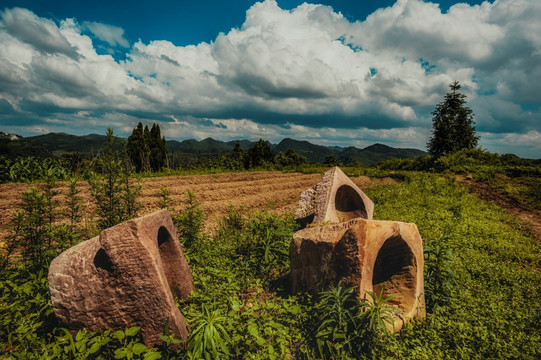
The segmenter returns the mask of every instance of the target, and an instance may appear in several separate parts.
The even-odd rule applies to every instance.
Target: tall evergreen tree
[[[256,167],[265,165],[265,163],[269,163],[273,162],[274,154],[269,144],[262,139],[260,139],[253,147],[249,149],[246,159],[248,161],[248,165],[246,168]]]
[[[162,167],[166,165],[168,151],[165,137],[161,136],[160,126],[154,123],[151,129],[139,123],[136,128],[133,129],[132,134],[128,139],[128,155],[134,165],[137,172],[144,171],[159,171]]]
[[[437,157],[466,148],[476,148],[479,139],[475,134],[475,130],[472,110],[466,106],[466,96],[458,91],[462,87],[457,80],[450,84],[451,91],[446,94],[444,100],[436,106],[436,109],[432,112],[433,118],[433,128],[432,135],[427,145],[430,154]]]
[[[167,147],[165,137],[162,138],[160,128],[158,124],[154,123],[150,131],[150,139],[149,143],[150,153],[150,165],[153,171],[159,171],[165,165],[166,161],[167,151]]]
[[[148,146],[145,141],[142,122],[139,122],[136,128],[133,129],[132,134],[128,138],[128,154],[131,160],[134,165],[137,172],[139,172],[147,169],[149,161],[147,156],[148,152]]]

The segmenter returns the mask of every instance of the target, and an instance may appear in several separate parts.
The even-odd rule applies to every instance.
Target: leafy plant
[[[140,185],[134,186],[131,176],[133,175],[133,167],[127,160],[127,156],[120,158],[115,149],[116,144],[112,129],[107,129],[107,146],[104,154],[97,159],[97,165],[103,175],[103,179],[96,174],[89,180],[92,195],[95,199],[97,204],[97,213],[99,217],[98,223],[101,229],[109,228],[121,222],[136,216],[138,210],[140,206],[137,201],[137,196],[141,189]]]
[[[82,219],[82,215],[84,208],[84,204],[80,195],[80,191],[77,186],[78,183],[76,178],[71,178],[69,181],[69,189],[66,195],[66,199],[65,203],[64,214],[68,222],[67,225],[68,226],[69,242],[68,246],[71,246],[75,243],[82,237],[83,233],[80,229],[79,224]]]
[[[229,351],[231,340],[225,328],[227,317],[222,313],[220,309],[210,310],[203,305],[203,313],[199,319],[193,324],[193,329],[188,340],[188,353],[195,359],[219,359],[230,355]]]
[[[442,235],[432,240],[430,244],[424,248],[426,273],[425,284],[425,292],[427,307],[429,311],[435,307],[447,303],[452,294],[452,290],[456,283],[456,276],[451,266],[454,260],[454,255],[448,244],[449,239],[446,235]]]
[[[319,353],[322,358],[331,357],[343,358],[349,356],[353,353],[353,343],[358,335],[353,332],[357,310],[354,295],[355,287],[343,288],[341,281],[335,286],[333,286],[319,294],[320,300],[315,309],[318,315],[320,323],[316,335],[316,339]]]
[[[171,197],[170,198],[171,193],[167,187],[163,187],[160,189],[160,193],[156,194],[156,197],[160,198],[159,199],[159,203],[160,209],[166,209],[170,211],[172,211],[172,207],[173,201]]]
[[[184,210],[177,215],[174,220],[176,225],[180,240],[185,247],[188,248],[195,244],[201,238],[205,215],[200,206],[200,202],[198,202],[195,195],[192,191],[186,192],[187,198],[183,203],[185,207]]]

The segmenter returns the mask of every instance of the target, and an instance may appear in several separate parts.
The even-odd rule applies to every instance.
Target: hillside
[[[106,145],[106,137],[102,135],[92,134],[83,136],[79,136],[63,133],[51,133],[47,134],[24,138],[29,141],[41,145],[57,156],[78,152],[82,154],[97,154],[98,151]]]
[[[360,150],[354,147],[350,147],[346,148],[339,153],[339,160],[343,163],[351,163],[356,161],[360,163],[364,166],[376,166],[380,161],[392,158],[398,158],[402,159],[409,158],[413,158],[428,154],[422,150],[403,148],[395,148],[381,144],[375,144]]]
[[[273,150],[276,154],[280,152],[287,152],[287,150],[292,149],[297,153],[304,156],[312,162],[323,162],[326,156],[334,154],[337,155],[337,151],[328,147],[313,144],[307,141],[300,141],[288,138],[286,138],[273,148]]]
[[[322,163],[328,155],[335,155],[340,162],[345,164],[357,162],[365,166],[374,166],[382,160],[393,158],[413,158],[426,154],[423,150],[395,148],[381,144],[375,144],[362,149],[352,147],[340,148],[342,147],[317,145],[309,142],[286,138],[276,145],[270,144],[275,154],[292,149],[297,153],[304,156],[311,162]],[[28,146],[34,147],[32,153],[40,153],[38,149],[60,156],[77,152],[86,155],[95,155],[105,146],[105,136],[93,134],[83,136],[79,136],[62,133],[50,133],[45,135],[34,136],[18,140],[19,144],[13,144],[3,145],[1,154],[16,154],[20,151],[14,145],[20,146],[23,139]],[[232,151],[237,141],[246,152],[251,147],[256,143],[249,140],[236,140],[226,142],[209,138],[202,140],[191,139],[180,141],[168,140],[167,145],[170,153],[192,154],[196,156],[200,154],[223,154]]]
[[[180,142],[175,140],[168,140],[167,144],[169,152],[174,153],[178,152],[183,153],[190,153],[194,154],[203,153],[224,153],[232,151],[237,141],[224,142],[210,138],[199,141],[194,139],[185,140]],[[244,150],[247,150],[255,144],[248,140],[239,140],[239,143]]]

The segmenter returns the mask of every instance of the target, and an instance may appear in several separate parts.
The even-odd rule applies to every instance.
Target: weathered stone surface
[[[85,328],[94,331],[104,330],[110,328],[118,330],[133,326],[141,326],[140,333],[145,343],[149,346],[160,344],[159,334],[163,333],[167,320],[171,331],[178,339],[187,339],[188,332],[184,317],[176,306],[173,294],[186,299],[194,287],[191,273],[178,240],[171,217],[165,209],[146,216],[123,223],[102,231],[99,236],[83,242],[65,251],[52,261],[48,277],[52,304],[56,317],[68,328],[74,330]]]
[[[320,224],[326,222],[334,223],[343,222],[356,218],[372,219],[374,206],[373,202],[365,195],[363,191],[348,178],[339,167],[334,167],[325,173],[321,182],[308,189],[301,194],[299,204],[295,213],[295,217],[301,225],[316,224]]]
[[[422,240],[415,224],[390,221],[378,221],[358,218],[346,222],[306,228],[297,232],[293,237],[290,248],[290,262],[293,292],[304,291],[314,293],[328,289],[330,285],[335,285],[341,280],[345,286],[357,286],[357,295],[359,299],[366,297],[366,290],[386,297],[396,294],[389,304],[398,306],[403,312],[403,319],[425,316],[424,303],[423,255]],[[402,321],[395,321],[395,332],[402,327]]]

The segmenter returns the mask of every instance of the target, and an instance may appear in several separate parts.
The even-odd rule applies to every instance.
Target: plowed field
[[[142,179],[142,190],[138,200],[143,204],[139,214],[144,215],[160,209],[158,195],[161,188],[167,187],[174,204],[175,213],[182,208],[182,203],[186,198],[186,193],[189,189],[194,192],[206,215],[205,231],[212,231],[217,220],[221,218],[229,206],[242,207],[248,211],[265,210],[274,213],[293,212],[297,205],[301,192],[321,181],[323,174],[311,174],[271,172],[245,172],[241,173],[227,173],[207,175],[174,176],[147,178]],[[25,184],[0,184],[0,240],[9,232],[4,227],[9,224],[12,214],[20,203],[21,195],[31,185]],[[85,221],[92,221],[95,208],[87,182],[82,182],[79,184],[86,207],[85,212]],[[367,177],[362,176],[351,179],[362,189],[376,185],[395,182],[389,178],[372,180]],[[68,193],[68,184],[59,182],[58,189],[61,193]],[[57,200],[61,203],[66,199],[58,195]]]

